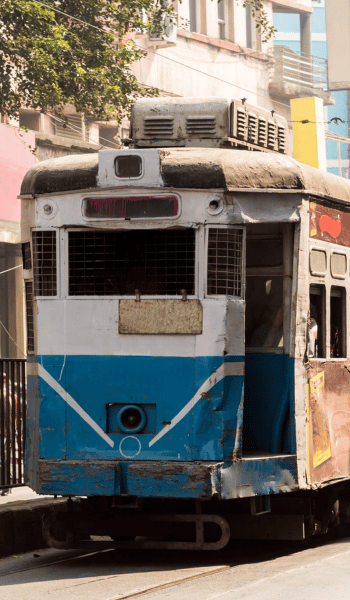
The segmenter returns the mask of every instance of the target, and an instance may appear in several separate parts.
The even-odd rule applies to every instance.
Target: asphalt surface
[[[143,598],[150,600],[176,600],[180,599],[201,600],[346,600],[350,597],[350,537],[339,540],[324,540],[316,547],[304,550],[296,550],[295,546],[270,542],[237,542],[221,553],[195,553],[135,551],[123,552],[109,550],[85,553],[74,551],[65,552],[51,549],[0,559],[0,600],[35,600],[42,598],[53,600],[121,600]]]

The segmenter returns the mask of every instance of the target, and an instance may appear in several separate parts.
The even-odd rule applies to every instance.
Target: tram
[[[28,382],[26,483],[39,494],[68,496],[68,509],[45,521],[44,538],[55,548],[115,547],[128,548],[222,549],[232,538],[305,539],[350,521],[350,379],[349,342],[350,182],[304,165],[289,157],[287,123],[280,117],[237,101],[160,98],[137,101],[133,110],[129,147],[49,160],[35,165],[26,175],[21,187],[23,258],[27,318]]]

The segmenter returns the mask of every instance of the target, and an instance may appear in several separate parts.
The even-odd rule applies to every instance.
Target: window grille
[[[243,260],[243,229],[209,228],[208,251],[208,282],[207,287],[209,295],[223,295],[242,296]]]
[[[34,321],[33,298],[33,283],[30,281],[26,281],[25,284],[26,311],[27,323],[27,348],[28,352],[34,352]]]
[[[124,232],[69,232],[69,294],[74,296],[81,295],[135,295],[135,290],[139,290],[141,295],[180,295],[182,289],[190,295],[194,294],[195,268],[195,232],[191,229],[186,230],[136,230]]]
[[[22,251],[23,269],[28,270],[30,270],[32,267],[31,255],[30,242],[25,242],[23,243],[22,244]]]
[[[56,248],[56,231],[35,231],[33,234],[33,252],[34,274],[34,296],[57,296],[57,281]]]
[[[84,141],[86,136],[85,124],[83,115],[77,114],[69,114],[71,115],[66,115],[65,120],[55,120],[55,131],[56,135],[71,139],[76,139]]]

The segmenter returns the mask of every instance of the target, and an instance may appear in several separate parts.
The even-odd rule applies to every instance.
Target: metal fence
[[[24,485],[25,432],[26,428],[25,420],[26,392],[25,366],[26,361],[23,359],[0,359],[0,373],[2,373],[2,386],[0,382],[0,490],[12,487]]]

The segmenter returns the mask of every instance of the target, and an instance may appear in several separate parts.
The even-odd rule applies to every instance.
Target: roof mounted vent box
[[[231,101],[224,98],[196,98],[163,97],[159,98],[144,98],[137,101],[132,108],[131,129],[131,139],[130,144],[132,148],[191,147],[231,147],[235,148],[289,154],[288,129],[286,120],[270,111],[246,104],[245,99],[241,100],[235,99]]]

